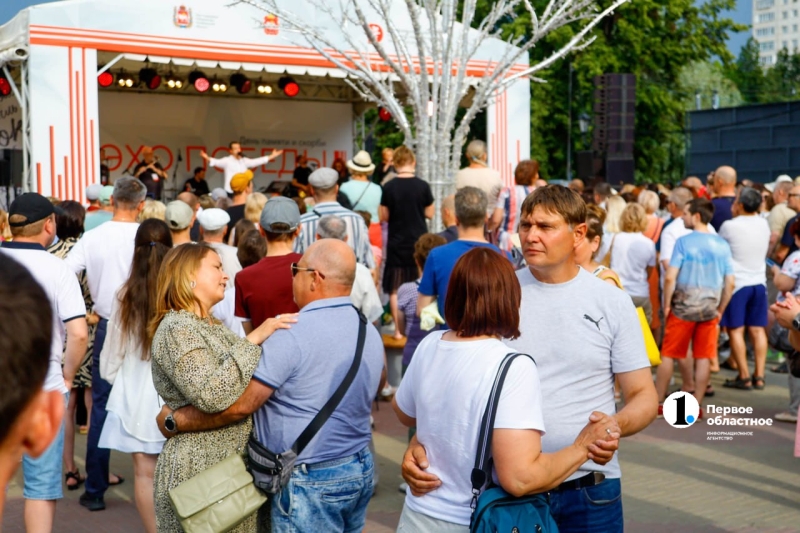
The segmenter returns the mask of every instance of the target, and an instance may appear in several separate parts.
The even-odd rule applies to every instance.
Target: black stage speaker
[[[13,188],[22,188],[23,159],[21,150],[4,149],[0,151],[0,187]]]

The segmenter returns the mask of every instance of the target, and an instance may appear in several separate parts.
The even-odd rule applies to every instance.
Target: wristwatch
[[[167,431],[171,433],[177,433],[178,429],[176,421],[174,420],[173,413],[171,413],[164,419],[164,426]]]
[[[800,331],[800,313],[799,312],[794,318],[792,322],[792,328],[796,331]]]

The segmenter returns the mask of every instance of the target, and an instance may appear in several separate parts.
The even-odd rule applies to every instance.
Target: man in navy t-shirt
[[[446,245],[433,249],[427,258],[418,290],[419,294],[417,306],[417,316],[421,314],[422,309],[437,299],[439,314],[445,316],[444,308],[447,289],[451,273],[456,263],[460,257],[475,247],[489,247],[501,253],[500,249],[485,240],[485,229],[488,201],[486,195],[482,190],[475,187],[463,187],[456,192],[455,199],[455,212],[458,235],[458,240]]]

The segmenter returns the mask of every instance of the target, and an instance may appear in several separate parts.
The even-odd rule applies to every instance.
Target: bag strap
[[[535,361],[530,355],[519,353],[508,353],[500,364],[493,385],[481,422],[477,452],[475,461],[471,476],[473,499],[470,507],[474,511],[477,505],[477,500],[482,488],[491,478],[491,462],[490,458],[492,435],[501,393],[503,385],[511,364],[519,356],[528,357],[535,365]]]
[[[357,206],[369,188],[370,188],[371,182],[368,181],[366,186],[363,190],[361,194],[356,201],[352,206],[352,210],[355,211],[356,206]]]
[[[359,324],[358,339],[354,359],[344,379],[337,389],[327,402],[303,431],[292,446],[292,450],[299,456],[305,448],[327,421],[336,409],[348,390],[359,370],[365,342],[367,319],[358,309],[354,307],[359,316]]]

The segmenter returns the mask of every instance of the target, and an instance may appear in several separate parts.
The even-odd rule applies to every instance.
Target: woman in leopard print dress
[[[219,255],[206,244],[185,244],[172,249],[165,258],[158,279],[158,310],[151,326],[154,331],[152,350],[152,373],[156,390],[172,411],[189,404],[206,413],[218,413],[229,407],[241,396],[248,384],[261,355],[260,344],[278,328],[287,327],[285,319],[270,319],[242,340],[209,314],[210,307],[222,300],[228,277],[222,269]],[[179,433],[167,441],[157,462],[154,487],[157,528],[159,532],[182,532],[181,525],[170,504],[169,491],[234,453],[244,454],[252,426],[252,417],[212,431]],[[238,533],[253,533],[257,531],[255,512],[233,530]]]

